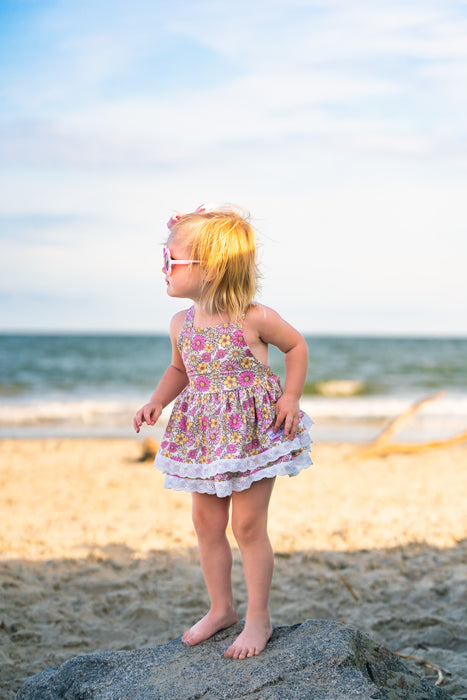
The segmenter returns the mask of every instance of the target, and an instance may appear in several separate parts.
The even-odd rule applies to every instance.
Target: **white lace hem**
[[[204,464],[197,462],[189,463],[177,461],[158,452],[155,459],[154,464],[162,473],[174,475],[181,478],[194,479],[209,479],[219,474],[245,472],[264,467],[291,453],[299,451],[309,451],[312,442],[308,432],[313,422],[311,418],[305,414],[302,419],[302,425],[306,429],[292,440],[285,439],[279,443],[260,453],[242,458],[223,458]]]
[[[210,479],[183,478],[170,474],[166,474],[164,482],[164,488],[191,493],[197,492],[212,495],[219,497],[229,497],[234,491],[237,492],[248,489],[252,484],[265,478],[273,478],[277,476],[287,476],[291,477],[296,475],[305,468],[313,464],[309,452],[303,452],[291,461],[272,464],[248,475],[240,476],[236,476],[224,481],[217,481]]]

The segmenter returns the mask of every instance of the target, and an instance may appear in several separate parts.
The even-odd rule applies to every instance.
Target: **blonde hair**
[[[213,210],[189,213],[178,217],[170,226],[171,232],[176,234],[188,232],[191,243],[190,259],[202,261],[203,281],[201,296],[201,303],[204,310],[209,313],[227,313],[230,318],[242,318],[248,309],[258,288],[259,274],[256,258],[256,241],[254,231],[248,220],[248,214],[230,206]]]

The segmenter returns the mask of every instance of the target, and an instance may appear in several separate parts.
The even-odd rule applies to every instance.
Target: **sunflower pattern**
[[[311,441],[308,431],[313,421],[301,411],[299,427],[293,440],[285,436],[281,428],[274,434],[275,405],[282,392],[279,379],[268,366],[256,359],[247,345],[240,325],[233,322],[214,327],[198,328],[193,327],[194,305],[187,312],[177,343],[185,365],[189,383],[176,400],[154,464],[165,474],[165,488],[213,494],[223,497],[248,488],[254,481],[285,474],[292,476],[311,464],[309,453]]]

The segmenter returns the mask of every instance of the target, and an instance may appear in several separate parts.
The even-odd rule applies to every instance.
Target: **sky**
[[[0,331],[84,331],[167,332],[170,317],[188,302],[167,298],[161,268],[161,246],[167,238],[166,222],[175,211],[190,212],[203,202],[236,203],[249,211],[257,233],[263,278],[260,299],[304,333],[387,335],[467,335],[467,2],[450,0],[367,0],[170,0],[79,0],[0,0]]]

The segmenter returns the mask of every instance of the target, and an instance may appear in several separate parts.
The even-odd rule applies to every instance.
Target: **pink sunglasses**
[[[172,258],[170,251],[167,247],[163,247],[163,267],[166,274],[170,275],[172,271],[172,266],[181,264],[185,265],[195,263],[199,263],[203,261],[197,260],[177,260]]]

